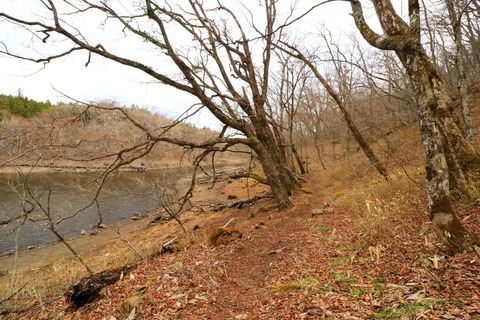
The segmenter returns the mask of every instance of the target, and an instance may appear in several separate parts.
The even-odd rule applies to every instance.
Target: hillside
[[[131,312],[130,319],[366,319],[372,318],[401,319],[479,319],[480,313],[479,252],[446,256],[428,221],[426,200],[423,188],[423,157],[417,128],[411,124],[391,134],[388,139],[396,151],[386,157],[391,178],[388,183],[374,172],[369,163],[359,151],[351,153],[347,161],[329,159],[326,171],[315,161],[310,162],[305,186],[314,193],[296,193],[291,208],[277,213],[271,200],[264,199],[242,209],[232,208],[215,211],[188,212],[184,214],[185,226],[195,239],[193,245],[182,241],[169,247],[174,251],[152,257],[125,273],[123,279],[101,290],[101,298],[77,310],[70,310],[63,294],[67,287],[85,275],[81,267],[71,260],[59,261],[49,268],[25,271],[16,276],[16,288],[28,281],[28,289],[19,290],[18,298],[38,300],[22,313],[6,315],[6,319],[126,319]],[[213,191],[205,187],[197,193],[205,193],[210,201],[230,203],[264,194],[265,188],[249,179],[220,181]],[[146,255],[157,251],[175,235],[180,239],[184,237],[174,222],[165,222],[128,236],[130,243]],[[123,240],[117,239],[112,245],[85,256],[98,272],[139,259]],[[464,224],[476,234],[480,234],[480,204],[458,201],[455,208]],[[229,222],[228,226],[243,232],[242,238],[233,237],[224,244],[210,246],[207,239],[215,227],[223,226]],[[47,289],[33,280],[49,277]],[[472,112],[479,115],[478,94]],[[480,117],[475,116],[478,128]],[[53,271],[57,279],[50,279]],[[383,150],[380,143],[375,149]]]
[[[174,120],[135,106],[119,106],[113,102],[102,102],[92,106],[81,105],[77,103],[61,103],[54,105],[39,102],[23,97],[0,96],[0,110],[4,111],[0,120],[0,147],[3,151],[0,156],[0,165],[3,170],[8,167],[36,167],[36,170],[45,169],[105,169],[112,164],[121,152],[129,157],[134,155],[124,151],[144,143],[145,135],[129,118],[133,119],[155,134],[161,132],[177,139],[190,139],[197,142],[209,139],[219,134],[207,128],[198,128],[188,123],[178,123],[174,126],[170,126]],[[146,156],[132,162],[128,166],[153,168],[176,164],[182,161],[189,163],[198,152],[170,144],[159,142]],[[218,154],[222,160],[229,155]],[[27,110],[22,113],[17,110]]]

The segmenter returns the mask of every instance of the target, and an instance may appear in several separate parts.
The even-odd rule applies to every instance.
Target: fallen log
[[[96,274],[82,278],[75,284],[70,287],[65,294],[67,303],[70,303],[68,310],[76,310],[85,305],[88,304],[101,297],[100,292],[104,287],[115,283],[139,265],[142,261],[136,263],[127,265],[120,267],[106,270]],[[177,239],[175,238],[163,245],[160,250],[149,256],[149,258],[157,257],[166,253],[171,253],[175,251],[174,247],[171,246],[172,242]]]
[[[71,286],[65,294],[66,298],[66,301],[70,303],[69,309],[75,310],[83,306],[92,302],[98,298],[100,298],[100,292],[105,286],[113,284],[135,267],[136,265],[128,265],[101,272],[81,279],[75,284]]]
[[[236,173],[229,176],[232,179],[249,178],[253,179],[262,184],[268,185],[268,183],[267,179],[261,176],[251,172],[245,172],[241,173]]]
[[[231,204],[219,204],[210,211],[214,212],[219,211],[230,208],[236,208],[241,209],[245,207],[247,205],[252,204],[262,199],[269,199],[273,198],[271,194],[267,195],[261,196],[256,196],[250,199],[241,201],[235,202]]]

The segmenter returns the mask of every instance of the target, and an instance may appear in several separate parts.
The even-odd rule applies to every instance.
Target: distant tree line
[[[39,113],[52,107],[52,104],[48,100],[45,102],[39,102],[28,98],[23,96],[20,89],[18,95],[15,96],[0,94],[0,108],[2,116],[0,116],[0,119],[5,117],[6,114],[16,115],[25,118],[29,118]]]

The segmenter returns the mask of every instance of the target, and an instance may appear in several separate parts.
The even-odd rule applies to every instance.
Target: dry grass
[[[423,165],[424,161],[417,129],[414,125],[402,129],[389,137],[390,146],[395,147],[387,152],[386,142],[381,141],[373,146],[374,150],[383,163],[386,163],[389,174],[389,182],[379,175],[363,153],[358,151],[350,155],[348,161],[329,161],[327,165],[328,171],[321,170],[319,166],[314,166],[315,175],[313,178],[321,188],[326,200],[326,204],[334,207],[336,211],[347,213],[357,234],[365,244],[369,245],[386,242],[388,238],[395,236],[395,229],[399,224],[406,225],[418,225],[419,221],[426,221],[427,217],[424,184],[424,172]]]
[[[5,307],[10,308],[23,308],[34,303],[41,303],[61,294],[71,285],[83,277],[88,275],[82,265],[72,256],[68,256],[55,261],[51,264],[44,266],[32,268],[26,265],[18,266],[14,271],[0,278],[0,302],[16,293],[15,299],[10,299]],[[138,256],[123,240],[119,239],[98,250],[81,255],[88,266],[96,272],[140,261]],[[146,257],[159,251],[172,235],[180,234],[180,227],[173,222],[172,221],[133,233],[125,237]],[[202,219],[199,215],[190,221],[186,225],[191,228],[197,219]],[[193,218],[193,214],[186,213],[184,218]]]

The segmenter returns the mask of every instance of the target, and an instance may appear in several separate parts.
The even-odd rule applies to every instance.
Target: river
[[[72,214],[90,204],[98,188],[97,180],[100,172],[85,172],[81,173],[67,172],[49,172],[31,173],[27,176],[15,174],[0,174],[0,221],[4,221],[14,217],[21,217],[8,224],[0,226],[0,256],[11,253],[17,250],[22,251],[32,247],[38,247],[59,241],[49,228],[48,215],[56,222],[66,217],[70,217],[55,225],[60,234],[67,239],[81,235],[82,231],[88,234],[96,231],[99,223],[106,225],[113,225],[129,221],[135,216],[143,215],[156,208],[158,202],[156,198],[157,191],[170,186],[186,174],[187,169],[169,169],[141,172],[119,172],[109,177],[99,194],[97,201],[71,218]],[[29,212],[26,220],[22,216],[26,216],[24,212]]]

